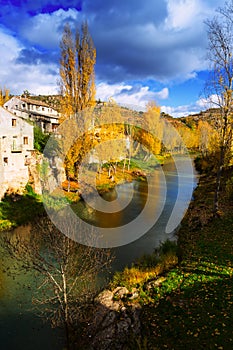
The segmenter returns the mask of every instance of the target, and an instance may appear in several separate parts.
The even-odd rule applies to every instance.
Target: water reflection
[[[51,329],[49,325],[45,325],[35,314],[31,308],[31,304],[33,289],[31,284],[31,280],[35,276],[27,276],[23,274],[19,274],[13,279],[2,272],[3,266],[0,266],[0,333],[2,348],[7,350],[20,349],[28,350],[33,348],[35,350],[43,348],[44,350],[57,349],[61,349],[62,338],[60,333]],[[155,170],[151,180],[154,186],[153,199],[155,206],[149,206],[143,214],[141,223],[152,221],[159,212],[163,203],[162,199],[166,186],[166,201],[161,214],[155,224],[150,228],[146,234],[131,243],[112,249],[116,257],[112,265],[112,271],[121,269],[128,265],[143,254],[152,252],[154,248],[159,246],[160,242],[172,237],[172,234],[165,234],[165,228],[178,194],[178,184],[176,168],[174,162],[170,162],[164,165],[163,169],[166,179],[166,183],[162,182],[162,177],[161,169]],[[127,183],[110,192],[105,195],[105,204],[107,208],[110,202],[115,208],[116,212],[109,214],[102,211],[95,211],[90,205],[86,206],[84,202],[80,202],[73,207],[73,210],[78,213],[80,217],[97,226],[105,228],[117,227],[125,225],[138,217],[145,207],[148,197],[148,182],[136,182],[132,183]],[[195,187],[195,181],[190,178],[183,178],[181,189],[181,201],[179,204],[179,212],[184,213],[188,204],[186,196],[187,190]],[[31,226],[17,228],[14,232],[12,238],[19,238],[27,240],[30,236]],[[129,194],[133,192],[133,198],[124,210],[118,210],[118,204],[116,200],[119,197],[127,199]],[[4,263],[5,267],[11,268],[11,260],[8,261],[2,248],[0,248],[0,254]],[[133,236],[134,232],[128,232]],[[183,160],[185,167],[185,160]]]

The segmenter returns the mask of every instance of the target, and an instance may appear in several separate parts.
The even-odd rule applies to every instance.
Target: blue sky
[[[176,117],[198,112],[207,108],[202,92],[207,75],[208,63],[206,59],[207,36],[204,21],[214,16],[218,7],[223,5],[223,0],[77,0],[47,0],[21,1],[1,0],[0,5],[0,86],[9,88],[12,94],[20,94],[26,89],[33,94],[58,94],[59,62],[59,44],[65,23],[69,22],[71,27],[80,26],[83,20],[87,19],[97,52],[96,77],[97,97],[104,101],[113,98],[118,102],[143,107],[149,101],[154,100],[161,106],[162,110]]]

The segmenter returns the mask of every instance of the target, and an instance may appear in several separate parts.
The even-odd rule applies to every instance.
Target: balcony
[[[22,144],[20,145],[13,144],[12,146],[11,144],[11,153],[22,153],[23,148]]]

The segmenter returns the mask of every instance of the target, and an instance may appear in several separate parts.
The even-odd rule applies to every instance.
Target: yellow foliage
[[[158,106],[153,102],[149,102],[147,105],[147,110],[144,114],[144,129],[149,132],[151,133],[149,134],[144,133],[144,140],[146,144],[150,144],[153,145],[152,148],[152,152],[155,154],[159,154],[161,150],[161,142],[163,135],[163,125],[161,121],[160,112],[160,107]]]
[[[4,89],[0,88],[0,106],[3,106],[5,102],[7,102],[10,98],[10,93],[9,89],[5,88]]]
[[[95,99],[95,80],[94,67],[96,60],[96,51],[91,37],[89,33],[87,24],[86,22],[82,24],[81,33],[77,30],[75,38],[74,38],[69,24],[66,24],[60,45],[61,50],[60,67],[60,76],[61,78],[60,83],[61,93],[63,97],[61,103],[62,117],[62,121],[71,115],[73,115],[87,107],[93,106]]]

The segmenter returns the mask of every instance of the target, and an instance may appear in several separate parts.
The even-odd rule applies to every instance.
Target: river
[[[188,172],[182,179],[181,184],[178,185],[179,177],[177,174],[177,164],[185,169],[187,168],[188,161],[187,157],[180,157],[175,163],[171,161],[167,162],[162,168],[155,169],[150,180],[155,189],[151,204],[156,203],[155,206],[145,206],[148,199],[148,186],[147,182],[139,182],[127,183],[119,186],[117,190],[106,194],[106,198],[109,203],[115,200],[116,195],[116,191],[119,198],[127,198],[129,193],[133,196],[131,201],[124,210],[111,214],[104,214],[98,211],[92,214],[92,221],[103,227],[105,233],[108,227],[123,226],[138,218],[141,214],[140,222],[133,226],[132,232],[128,232],[127,240],[124,235],[119,247],[113,232],[111,238],[111,231],[108,237],[113,244],[113,250],[115,257],[112,266],[112,271],[119,270],[130,264],[137,258],[144,254],[150,253],[164,241],[167,239],[174,239],[174,233],[166,230],[168,220],[171,216],[175,203],[177,204],[176,215],[182,217],[189,203],[190,195],[196,185],[197,178]],[[2,268],[0,268],[0,329],[1,349],[6,350],[37,350],[41,349],[46,350],[60,350],[63,346],[63,334],[58,330],[53,330],[37,316],[31,302],[34,290],[30,282],[31,276],[20,272],[12,277],[8,274],[3,273]],[[0,252],[2,260],[4,266],[8,266],[9,271],[13,270],[12,262],[5,259],[4,252],[0,247]],[[22,231],[25,235],[30,234],[30,226],[17,228],[18,232]],[[149,224],[149,228],[145,234],[141,235],[137,233],[138,227],[143,230]],[[80,212],[85,211],[85,206],[80,202]]]

